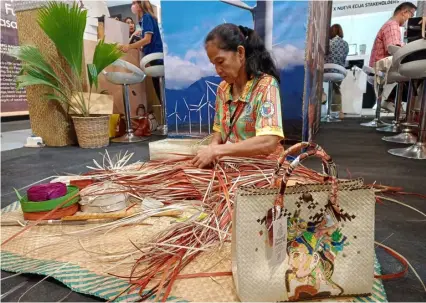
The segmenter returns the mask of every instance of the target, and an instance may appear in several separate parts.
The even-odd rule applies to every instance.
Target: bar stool
[[[416,143],[417,139],[416,135],[413,134],[414,130],[418,128],[418,124],[414,123],[414,114],[415,98],[413,98],[413,85],[411,80],[409,83],[407,102],[407,105],[405,122],[400,122],[401,133],[393,136],[386,136],[381,139],[384,141],[395,143],[406,144],[412,144]]]
[[[408,82],[410,80],[407,78],[402,76],[396,71],[392,67],[388,74],[387,80],[387,84],[397,83],[397,93],[395,103],[394,119],[390,125],[381,128],[377,128],[377,131],[384,132],[388,132],[397,133],[401,131],[400,122],[400,115],[402,103],[403,85],[404,82]]]
[[[426,160],[426,80],[426,59],[418,59],[416,56],[422,57],[426,51],[426,38],[416,40],[402,47],[393,57],[393,64],[397,67],[400,74],[411,79],[419,79],[423,80],[422,91],[420,95],[421,101],[419,132],[417,142],[413,145],[407,148],[391,149],[388,152],[393,155],[408,158]]]
[[[160,105],[152,105],[155,107],[160,107],[161,111],[160,124],[157,128],[160,135],[167,135],[168,131],[167,122],[166,99],[165,95],[164,74],[165,76],[164,64],[159,65],[155,65],[149,66],[153,61],[162,60],[164,59],[164,53],[153,53],[148,55],[143,56],[140,62],[140,66],[143,72],[147,75],[153,77],[158,77],[160,81],[160,87],[161,93],[160,100]]]
[[[324,70],[334,70],[336,71],[324,73],[323,83],[324,82],[328,82],[329,86],[328,88],[327,105],[327,114],[323,119],[322,117],[321,122],[327,122],[325,123],[336,122],[340,122],[342,121],[331,116],[331,109],[333,98],[333,83],[336,82],[342,81],[346,77],[347,71],[343,66],[337,64],[327,63],[325,64],[324,65]]]
[[[376,106],[375,117],[372,121],[365,123],[360,124],[361,126],[378,128],[379,127],[383,127],[389,124],[384,122],[380,119],[381,105],[382,98],[385,82],[385,73],[379,70],[377,72],[372,68],[368,66],[363,66],[363,71],[368,75],[369,83],[373,85],[376,95]],[[376,82],[378,82],[378,86],[376,91]]]
[[[397,133],[401,132],[400,116],[402,103],[403,86],[402,82],[408,82],[411,80],[399,74],[394,65],[392,65],[388,73],[387,80],[387,84],[397,83],[397,91],[395,103],[394,119],[390,125],[377,129],[377,131],[384,132],[390,132]],[[400,48],[399,46],[389,45],[388,48],[388,53],[393,56]]]
[[[122,85],[123,91],[123,100],[125,112],[126,126],[126,132],[123,136],[116,138],[112,139],[112,142],[127,143],[131,143],[144,141],[148,139],[147,137],[139,137],[134,135],[132,127],[131,128],[130,110],[129,89],[129,85],[135,84],[143,82],[146,76],[144,72],[134,65],[121,59],[117,59],[112,65],[114,66],[121,67],[126,69],[131,72],[109,72],[103,71],[103,73],[110,82],[118,85]]]

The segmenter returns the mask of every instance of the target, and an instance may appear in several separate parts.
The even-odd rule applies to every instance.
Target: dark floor
[[[23,119],[25,120],[19,120],[4,122],[2,120],[1,127],[1,132],[6,132],[20,130],[29,129],[31,128],[30,123],[31,122],[27,119]]]
[[[350,173],[352,177],[363,177],[367,183],[375,182],[393,186],[402,186],[407,191],[426,194],[426,161],[417,161],[390,156],[386,151],[390,148],[401,146],[394,144],[389,144],[379,139],[383,136],[372,129],[359,127],[360,119],[348,119],[342,123],[324,125],[315,140],[330,154],[338,165],[340,177],[346,177]],[[1,183],[1,206],[3,207],[15,200],[13,187],[19,188],[43,178],[63,172],[78,173],[86,171],[86,165],[90,165],[93,158],[100,158],[99,153],[103,150],[84,150],[73,147],[62,148],[22,149],[2,152]],[[418,272],[424,282],[426,279],[426,269],[424,259],[426,252],[426,244],[424,234],[425,218],[413,211],[400,205],[385,202],[384,206],[377,204],[376,211],[376,241],[381,242],[391,247],[406,257]],[[384,282],[389,301],[396,302],[419,302],[426,301],[426,296],[420,283],[411,271],[403,278]],[[22,301],[57,301],[68,294],[69,289],[49,278],[23,296]],[[2,299],[2,301],[17,301],[22,294],[42,278],[36,276],[23,275],[2,281],[1,285],[3,294],[23,281],[29,281],[24,287]],[[107,149],[111,153],[128,150],[135,153],[134,160],[143,160],[148,158],[148,147],[147,142],[129,145],[112,145]],[[378,248],[377,253],[384,272],[401,270],[400,265]],[[403,198],[404,202],[426,213],[426,201],[415,198]],[[73,293],[65,301],[79,301],[90,302],[98,299]],[[318,163],[308,163],[308,166],[316,167]],[[2,278],[11,274],[2,272]]]

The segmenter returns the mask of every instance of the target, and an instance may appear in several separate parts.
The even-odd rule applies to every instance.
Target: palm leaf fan
[[[95,49],[93,60],[93,64],[88,64],[88,71],[90,87],[94,85],[98,89],[98,77],[101,72],[108,66],[120,58],[123,54],[118,48],[117,44],[104,43],[104,40],[100,40],[97,45]]]
[[[71,6],[61,2],[54,2],[50,2],[44,7],[40,9],[37,22],[42,29],[53,42],[59,52],[65,59],[70,66],[75,76],[81,77],[83,54],[83,42],[85,27],[86,27],[87,11],[80,9],[76,3]]]
[[[50,94],[46,95],[47,99],[53,100],[52,99],[67,103],[69,103],[69,99],[64,93],[64,88],[66,87],[46,60],[37,47],[29,45],[25,45],[14,49],[8,53],[22,62],[22,68],[16,79],[17,89],[19,89],[34,85],[45,85],[53,89],[57,95]]]
[[[41,77],[46,80],[50,79],[55,84],[62,84],[60,79],[50,65],[45,59],[38,48],[34,46],[29,45],[25,45],[14,49],[9,54],[19,60],[23,63],[21,74],[30,70],[37,71],[44,76]]]

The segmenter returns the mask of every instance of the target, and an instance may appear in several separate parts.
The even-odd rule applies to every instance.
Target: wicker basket
[[[72,116],[73,121],[76,132],[79,145],[82,148],[99,148],[104,147],[109,145],[109,115],[104,116],[90,117]]]

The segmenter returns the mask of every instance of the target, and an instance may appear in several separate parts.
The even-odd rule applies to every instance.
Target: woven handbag
[[[288,167],[278,188],[264,189],[249,187],[241,187],[237,189],[232,232],[232,270],[237,293],[241,301],[290,301],[311,300],[341,296],[354,296],[367,295],[372,292],[374,273],[374,230],[375,196],[373,189],[367,187],[359,180],[337,181],[336,168],[330,157],[317,145],[310,143],[304,143],[290,148],[290,152],[305,147],[309,150],[299,155]],[[319,157],[323,163],[325,179],[324,184],[315,184],[286,186],[293,171],[307,157]],[[281,164],[286,157],[280,157]]]

